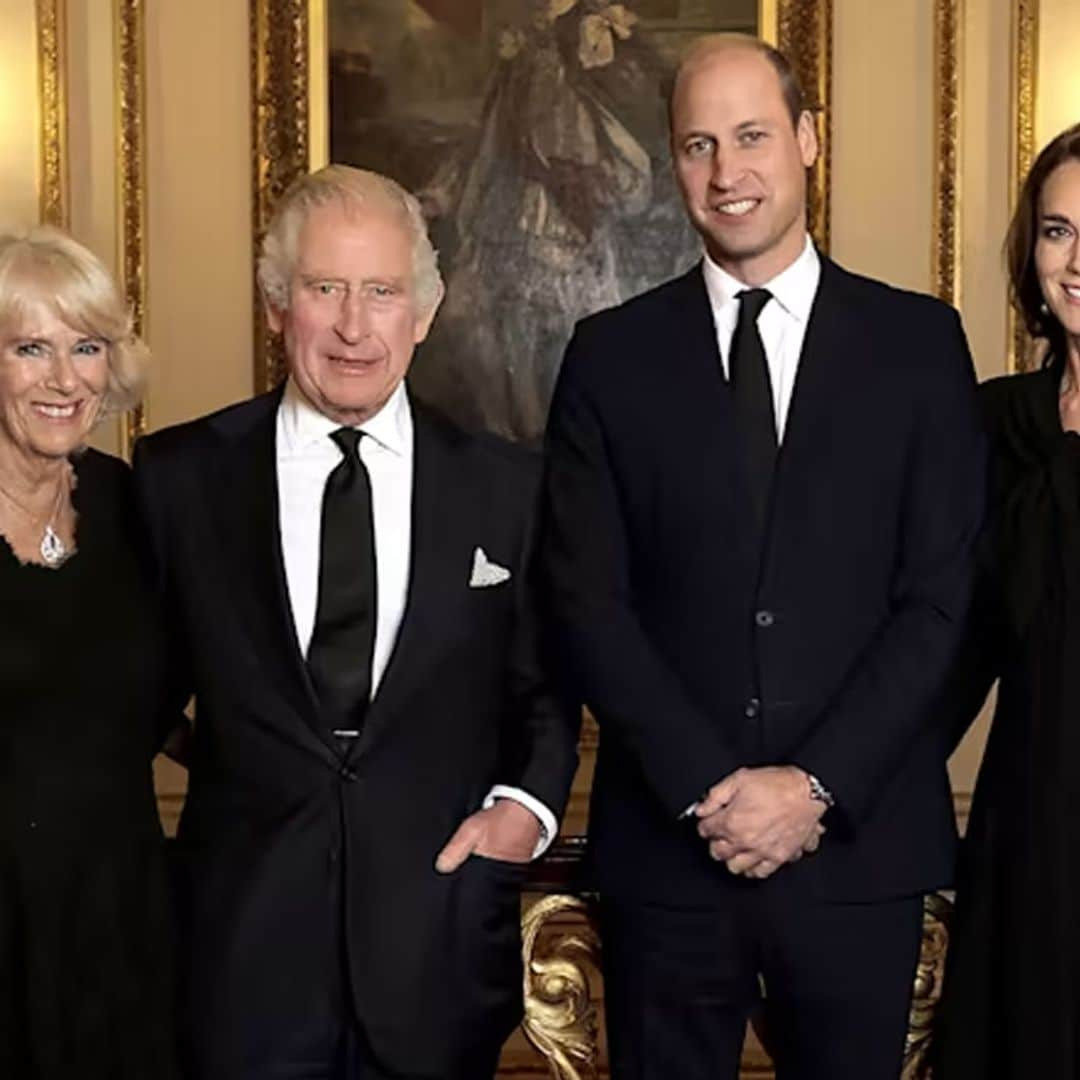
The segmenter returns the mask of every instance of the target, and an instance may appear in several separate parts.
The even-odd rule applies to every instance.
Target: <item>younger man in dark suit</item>
[[[807,235],[806,173],[818,153],[814,126],[786,59],[754,38],[719,36],[698,41],[679,69],[671,104],[671,148],[687,212],[705,241],[706,259],[683,277],[578,324],[560,376],[549,422],[545,566],[565,666],[602,728],[590,819],[590,850],[603,902],[606,996],[614,1078],[702,1080],[736,1076],[747,1016],[764,996],[767,1031],[781,1080],[894,1080],[898,1076],[920,935],[922,895],[950,882],[955,844],[944,739],[932,707],[961,635],[983,498],[983,450],[968,352],[956,313],[936,301],[854,276],[817,253]]]
[[[285,196],[265,242],[259,277],[272,327],[283,333],[290,373],[284,388],[206,418],[149,436],[136,449],[136,477],[166,595],[183,690],[196,696],[189,792],[179,832],[185,1049],[190,1077],[210,1080],[415,1077],[472,1080],[492,1075],[502,1041],[521,1014],[518,895],[527,862],[553,838],[575,765],[576,721],[548,685],[540,655],[527,572],[538,470],[531,457],[495,440],[466,437],[411,401],[403,381],[416,345],[426,337],[443,290],[417,201],[384,177],[334,165],[298,182]]]

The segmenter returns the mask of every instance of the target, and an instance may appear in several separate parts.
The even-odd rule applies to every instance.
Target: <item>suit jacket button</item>
[[[347,782],[353,782],[358,779],[358,775],[349,765],[342,765],[339,771],[340,777]]]
[[[760,610],[755,613],[755,622],[758,627],[763,628],[768,628],[774,625],[775,621],[775,615],[771,611],[765,610]]]
[[[751,698],[746,704],[744,710],[744,714],[747,719],[755,719],[760,715],[761,707],[761,701],[757,698]]]

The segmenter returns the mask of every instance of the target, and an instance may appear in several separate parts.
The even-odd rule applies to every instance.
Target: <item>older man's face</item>
[[[804,113],[797,126],[793,126],[776,71],[763,55],[747,47],[727,46],[696,59],[680,74],[672,104],[672,148],[675,170],[691,220],[704,238],[709,255],[732,275],[750,285],[762,284],[791,264],[804,248],[806,225],[806,170],[817,157],[816,137],[810,117]]]
[[[355,207],[333,204],[312,210],[300,234],[288,309],[284,312],[270,311],[271,326],[283,333],[290,372],[299,389],[318,410],[344,425],[360,424],[382,408],[406,374],[416,345],[426,337],[435,313],[417,310],[411,255],[411,238],[405,216],[394,208],[375,205]]]

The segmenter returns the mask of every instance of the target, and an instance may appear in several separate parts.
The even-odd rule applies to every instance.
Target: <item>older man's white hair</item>
[[[399,211],[410,234],[413,280],[418,312],[428,315],[442,296],[442,281],[437,262],[437,254],[430,240],[419,201],[395,181],[378,173],[333,163],[294,182],[282,197],[263,240],[258,266],[258,281],[265,299],[275,310],[284,311],[289,307],[290,284],[295,270],[299,238],[308,217],[314,209],[336,203],[347,208],[372,205]]]

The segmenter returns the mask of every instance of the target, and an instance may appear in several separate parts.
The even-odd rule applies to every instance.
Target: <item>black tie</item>
[[[359,731],[370,698],[372,662],[376,622],[376,567],[370,481],[358,452],[362,432],[352,428],[341,428],[330,435],[345,457],[329,474],[323,494],[317,610],[314,630],[308,653],[308,669],[330,731]]]
[[[777,450],[777,434],[770,377],[764,349],[757,325],[759,315],[772,296],[765,289],[750,289],[737,293],[740,303],[737,324],[734,332],[729,363],[729,378],[737,423],[748,468],[748,477],[759,533],[763,527]]]

